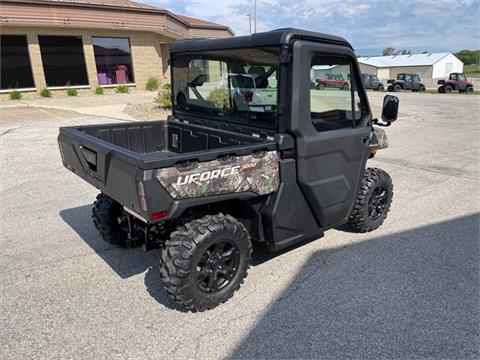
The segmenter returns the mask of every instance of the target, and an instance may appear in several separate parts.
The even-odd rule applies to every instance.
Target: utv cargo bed
[[[184,189],[192,202],[191,198],[218,195],[231,190],[232,184],[225,186],[224,190],[211,188],[200,192],[197,179],[186,178],[198,168],[203,171],[211,166],[223,169],[226,164],[245,164],[253,154],[258,159],[263,158],[265,154],[276,149],[273,137],[256,133],[247,134],[237,131],[193,124],[171,118],[166,121],[121,123],[60,128],[58,140],[63,163],[70,170],[143,218],[150,220],[155,212],[171,209],[174,203],[179,207],[178,201],[188,196],[182,196],[182,191],[168,181],[190,181],[194,183]],[[251,187],[244,187],[246,193],[256,188],[253,183]],[[160,178],[158,175],[160,169],[165,169]],[[257,170],[261,171],[257,160]],[[174,216],[170,211],[168,218]],[[243,188],[237,183],[238,190]],[[227,181],[223,179],[222,185]]]

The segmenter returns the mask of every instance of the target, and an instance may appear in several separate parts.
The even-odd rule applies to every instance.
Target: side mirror
[[[194,79],[188,83],[188,86],[193,87],[201,87],[208,79],[206,74],[200,74]]]
[[[397,120],[398,115],[399,101],[398,97],[390,95],[387,95],[384,97],[382,113],[381,117],[383,122],[387,123],[387,127],[391,123]]]

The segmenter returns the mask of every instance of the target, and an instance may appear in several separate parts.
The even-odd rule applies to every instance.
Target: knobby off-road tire
[[[120,219],[124,210],[120,204],[105,194],[99,194],[97,197],[92,210],[92,218],[95,226],[105,241],[111,244],[122,246],[126,246],[127,234],[121,227],[119,218]]]
[[[241,222],[228,215],[219,214],[215,215],[208,215],[185,224],[172,233],[161,253],[161,261],[160,270],[162,281],[166,289],[173,299],[187,311],[195,312],[213,308],[231,298],[234,292],[239,289],[245,278],[251,261],[252,248],[249,234]]]
[[[376,168],[367,168],[365,172],[356,202],[349,219],[348,224],[350,228],[358,232],[367,232],[372,231],[380,227],[386,218],[393,198],[393,185],[390,176],[383,170]]]

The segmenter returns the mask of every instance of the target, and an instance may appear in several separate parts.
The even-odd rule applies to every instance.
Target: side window
[[[417,74],[415,75],[414,76],[414,81],[419,82],[420,82],[420,78],[418,74]]]
[[[410,81],[412,78],[413,77],[409,74],[405,76],[405,80],[408,81]]]
[[[354,82],[357,78],[352,73],[352,62],[346,58],[330,57],[315,57],[312,62],[310,73],[310,110],[312,123],[316,130],[320,132],[355,127],[361,122],[362,116],[362,110],[365,108],[357,91]]]
[[[463,74],[458,74],[458,80],[461,81],[465,81],[465,75]]]

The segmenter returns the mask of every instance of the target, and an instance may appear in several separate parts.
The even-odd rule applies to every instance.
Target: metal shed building
[[[452,72],[463,72],[463,64],[456,56],[451,53],[446,52],[444,53],[430,53],[424,54],[402,55],[371,57],[362,57],[358,58],[361,70],[364,73],[377,75],[379,79],[386,80],[396,78],[397,74],[402,73],[417,73],[427,85],[431,85],[435,83],[437,79],[442,79],[446,77]]]

